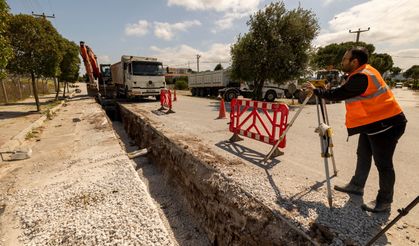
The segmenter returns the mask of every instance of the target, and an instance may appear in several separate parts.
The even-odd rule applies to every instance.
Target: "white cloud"
[[[209,70],[213,70],[216,64],[221,62],[224,67],[226,67],[229,65],[230,57],[230,44],[213,43],[207,51],[199,50],[184,44],[179,46],[174,47],[160,48],[155,46],[151,46],[150,49],[156,53],[152,56],[158,57],[166,65],[176,67],[189,67],[194,70],[197,70],[196,57],[197,54],[201,55],[200,62],[200,71]]]
[[[333,43],[337,43],[351,41],[356,41],[356,33],[349,33],[349,30],[356,32],[359,28],[364,31],[370,27],[369,31],[360,33],[360,41],[373,44],[377,48],[375,52],[382,53],[386,52],[391,55],[407,51],[413,51],[418,52],[415,48],[419,47],[419,33],[417,30],[417,23],[419,23],[419,1],[415,0],[402,0],[398,1],[386,0],[371,0],[355,6],[343,12],[336,15],[333,19],[329,21],[327,29],[323,30],[314,42],[315,46],[324,46]],[[395,66],[407,68],[414,64],[414,59],[394,57]]]
[[[258,10],[258,7],[262,0],[225,0],[221,1],[217,0],[168,0],[168,6],[172,6],[176,5],[179,6],[184,7],[188,10],[214,11],[224,13],[223,17],[215,22],[216,28],[212,31],[214,32],[231,28],[235,20],[243,18],[248,16]]]
[[[127,24],[126,28],[125,29],[125,34],[128,36],[136,36],[138,37],[146,35],[148,33],[148,29],[150,26],[150,24],[145,20],[139,20],[138,23],[131,24]]]
[[[236,12],[244,12],[250,10],[256,9],[259,4],[262,0],[225,0],[221,1],[217,0],[168,0],[168,6],[172,6],[175,5],[184,7],[189,10],[214,10],[218,12],[226,12],[232,10]]]
[[[101,55],[97,56],[98,63],[101,64],[107,64],[111,63],[111,58],[107,55]]]
[[[361,33],[360,40],[370,43],[385,43],[391,45],[403,45],[414,42],[419,40],[419,32],[417,32],[417,24],[419,21],[419,1],[415,0],[403,0],[399,1],[385,0],[372,0],[355,6],[344,12],[337,14],[329,23],[329,28],[316,39],[316,44],[322,46],[334,42],[356,41],[356,34],[350,34],[348,30],[356,31],[359,27],[363,30],[371,27],[370,31]]]
[[[167,40],[171,40],[175,34],[176,31],[181,31],[186,32],[188,28],[190,28],[196,26],[201,26],[201,21],[200,23],[197,19],[192,21],[188,21],[180,22],[172,24],[165,22],[154,22],[154,32],[155,36],[161,39]]]
[[[393,66],[397,66],[403,69],[404,71],[408,69],[413,65],[415,64],[419,64],[418,60],[419,54],[419,48],[414,48],[410,49],[406,49],[395,51],[384,51],[392,56],[393,61],[395,65]]]

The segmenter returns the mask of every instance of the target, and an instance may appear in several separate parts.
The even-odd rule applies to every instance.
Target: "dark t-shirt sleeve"
[[[322,98],[330,100],[337,100],[335,101],[343,100],[358,96],[365,92],[368,86],[368,79],[366,75],[362,74],[355,74],[343,85],[337,88],[328,90],[320,88],[314,89],[314,94]]]

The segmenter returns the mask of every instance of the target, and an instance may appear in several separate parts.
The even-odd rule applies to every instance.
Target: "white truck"
[[[142,97],[155,96],[157,101],[160,99],[160,90],[165,87],[166,83],[165,82],[163,64],[156,59],[158,58],[123,55],[120,62],[111,65],[112,80],[116,88],[116,97]]]
[[[188,77],[188,85],[191,90],[192,96],[200,96],[202,97],[210,95],[212,96],[216,96],[220,94],[226,101],[230,101],[234,98],[236,98],[240,95],[247,97],[252,97],[253,93],[253,86],[247,82],[243,82],[235,81],[230,78],[230,69],[224,69],[222,70],[212,71],[189,74]],[[277,98],[282,97],[284,92],[278,85],[271,83],[266,82],[262,90],[263,96],[266,101],[273,101]]]

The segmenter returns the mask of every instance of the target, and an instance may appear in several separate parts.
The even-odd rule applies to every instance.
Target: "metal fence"
[[[0,103],[6,103],[6,97],[8,102],[12,102],[24,99],[33,96],[33,91],[31,78],[28,76],[14,75],[10,75],[6,78],[0,82]],[[46,94],[54,93],[56,90],[56,86],[53,79],[49,78],[38,78],[36,80],[38,92],[39,95]]]

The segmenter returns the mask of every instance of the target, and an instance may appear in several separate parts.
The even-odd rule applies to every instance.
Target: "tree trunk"
[[[17,77],[17,81],[19,92],[19,99],[22,100],[23,98],[22,91],[22,87],[20,79],[20,78],[19,74]]]
[[[30,85],[31,83],[29,79],[28,80],[29,94],[29,96],[33,95],[33,91],[32,93],[33,89],[32,91],[32,86]]]
[[[32,71],[31,73],[32,82],[33,90],[33,95],[34,95],[37,108],[37,111],[40,112],[40,104],[38,96],[37,86],[36,82],[35,75]]]
[[[264,84],[264,80],[258,80],[260,81],[256,81],[255,85],[255,89],[253,95],[253,100],[260,101],[264,100],[263,99],[262,94],[262,89]]]
[[[56,83],[56,93],[55,100],[58,100],[59,92],[59,88],[60,88],[59,84],[59,80],[55,77],[54,76],[54,80]]]
[[[63,98],[65,98],[66,88],[67,82],[64,82],[63,93]]]
[[[47,79],[45,78],[43,78],[44,84],[43,82],[44,94],[49,94],[48,88],[47,85]]]
[[[66,82],[67,87],[66,85],[67,89],[67,93],[70,93],[69,88],[69,82]]]
[[[4,82],[4,80],[2,79],[0,79],[1,87],[2,85],[3,94],[5,99],[5,103],[8,104],[8,99],[6,89]]]

